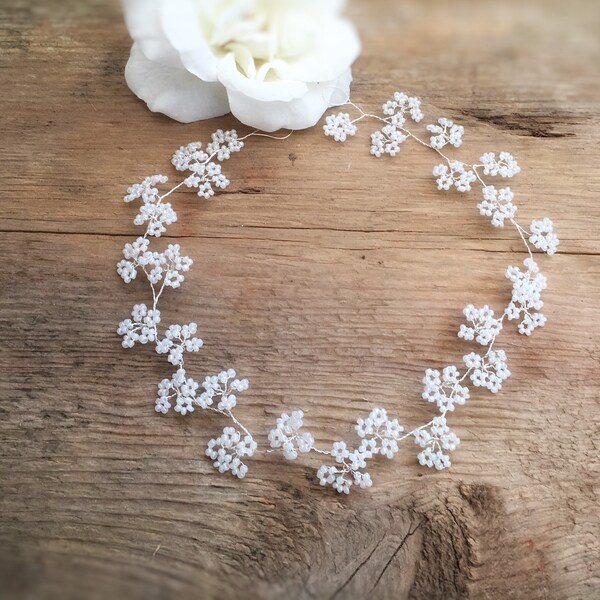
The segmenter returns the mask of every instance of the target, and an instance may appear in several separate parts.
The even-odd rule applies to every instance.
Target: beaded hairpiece
[[[327,116],[323,133],[340,143],[356,134],[358,121],[369,118],[381,123],[381,129],[371,134],[371,154],[376,157],[395,156],[404,142],[411,139],[434,151],[443,161],[432,169],[438,189],[468,192],[478,183],[482,189],[478,210],[496,227],[512,226],[523,242],[527,254],[522,267],[509,266],[505,274],[512,284],[512,298],[498,317],[488,305],[478,308],[470,304],[463,311],[466,323],[460,326],[458,337],[483,347],[464,355],[462,371],[455,364],[439,369],[426,369],[422,399],[435,405],[437,413],[430,421],[408,431],[382,408],[373,408],[369,414],[358,419],[355,427],[360,443],[350,446],[344,441],[336,441],[326,450],[316,448],[314,436],[303,428],[304,413],[300,410],[282,414],[268,436],[270,448],[281,451],[285,459],[294,460],[300,455],[315,452],[329,458],[318,470],[317,477],[322,486],[330,485],[340,493],[348,494],[352,486],[367,488],[373,484],[366,465],[378,454],[391,459],[399,450],[399,443],[411,437],[419,449],[417,457],[421,465],[441,470],[451,466],[449,454],[461,441],[448,425],[448,415],[469,399],[468,379],[472,385],[497,393],[510,375],[505,351],[494,347],[506,321],[518,321],[518,331],[527,336],[546,323],[540,294],[548,285],[534,258],[532,247],[553,256],[559,244],[551,219],[533,220],[528,231],[515,221],[517,210],[511,188],[488,185],[482,177],[513,178],[521,169],[509,152],[485,153],[478,164],[469,164],[448,158],[442,150],[448,145],[458,148],[462,145],[464,128],[445,118],[427,126],[429,141],[420,138],[406,127],[408,120],[419,123],[423,120],[420,101],[403,93],[397,93],[382,106],[382,115],[367,114],[351,102],[346,103],[360,113],[355,119],[345,112]],[[201,384],[187,373],[184,363],[186,353],[199,351],[204,342],[197,336],[197,323],[173,324],[162,330],[159,303],[166,288],[179,288],[192,264],[192,259],[182,254],[179,244],[169,244],[162,253],[150,248],[151,239],[160,237],[178,219],[174,209],[166,199],[183,186],[196,189],[198,196],[208,199],[230,184],[220,165],[244,147],[244,139],[264,134],[255,131],[241,138],[235,131],[217,130],[205,148],[199,141],[180,148],[173,156],[172,163],[176,170],[186,174],[183,180],[163,193],[158,190],[168,182],[167,176],[153,175],[128,188],[125,202],[141,200],[142,205],[133,223],[146,228],[145,234],[125,246],[116,271],[129,284],[141,271],[151,286],[152,304],[135,304],[130,318],[121,322],[118,329],[124,348],[152,342],[176,369],[172,376],[159,382],[155,409],[164,415],[172,408],[182,416],[199,409],[217,412],[232,422],[220,435],[208,442],[206,453],[220,473],[229,472],[242,479],[249,468],[245,461],[257,452],[257,444],[252,434],[236,417],[237,395],[248,390],[248,380],[239,378],[233,368],[207,376]]]

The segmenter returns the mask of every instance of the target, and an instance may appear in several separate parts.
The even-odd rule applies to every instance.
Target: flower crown
[[[324,134],[341,143],[357,134],[357,122],[369,118],[381,123],[381,129],[371,134],[371,154],[376,157],[395,156],[404,142],[411,139],[434,151],[444,161],[432,168],[438,189],[470,192],[477,183],[482,187],[478,211],[496,227],[512,226],[523,242],[527,255],[522,266],[509,266],[505,274],[512,284],[511,300],[498,317],[488,305],[479,308],[469,304],[463,311],[466,322],[459,327],[458,336],[483,348],[464,355],[462,369],[452,364],[440,369],[426,369],[422,399],[435,405],[437,413],[429,422],[408,430],[382,408],[373,408],[369,414],[357,419],[355,430],[360,442],[350,445],[345,441],[336,441],[326,450],[316,448],[313,434],[304,429],[304,413],[300,410],[282,414],[268,435],[271,452],[278,449],[288,461],[313,451],[328,458],[316,473],[321,486],[331,485],[337,492],[348,494],[352,486],[368,488],[372,483],[367,464],[378,454],[391,460],[399,450],[400,443],[411,437],[419,449],[417,456],[421,465],[441,470],[451,466],[449,455],[461,442],[448,425],[449,414],[468,400],[470,393],[467,383],[497,393],[510,375],[505,351],[497,348],[496,343],[506,321],[518,321],[518,331],[527,336],[546,323],[541,294],[548,284],[534,259],[532,247],[553,256],[559,244],[551,219],[533,220],[528,231],[516,222],[517,208],[511,188],[490,186],[482,177],[513,178],[521,169],[509,152],[485,153],[478,164],[469,164],[448,158],[442,150],[448,145],[460,148],[465,129],[445,117],[427,126],[429,140],[425,141],[407,128],[407,122],[420,123],[423,119],[420,100],[399,92],[382,106],[382,115],[367,114],[352,102],[346,103],[360,113],[355,119],[343,112],[325,117]],[[130,187],[124,199],[128,202],[141,200],[141,207],[133,222],[146,228],[145,234],[125,246],[116,271],[129,284],[141,271],[150,284],[152,304],[135,304],[130,317],[117,327],[124,348],[153,342],[158,354],[164,354],[177,371],[158,384],[156,411],[165,415],[172,408],[182,416],[200,409],[216,412],[230,420],[220,435],[208,442],[206,453],[218,471],[243,478],[248,471],[247,460],[257,452],[257,443],[251,433],[236,417],[237,395],[249,389],[248,379],[240,379],[232,368],[207,377],[200,383],[186,372],[185,353],[198,352],[203,344],[196,323],[174,324],[162,330],[159,303],[166,288],[179,288],[193,263],[192,259],[182,254],[179,244],[170,244],[161,252],[150,248],[151,239],[160,237],[178,218],[168,198],[181,187],[194,188],[200,197],[208,199],[231,183],[223,173],[221,164],[243,148],[246,138],[267,135],[256,131],[240,138],[235,131],[217,130],[205,148],[199,141],[177,149],[172,159],[173,167],[186,175],[178,184],[161,193],[158,188],[168,183],[168,177],[161,175],[151,176]]]

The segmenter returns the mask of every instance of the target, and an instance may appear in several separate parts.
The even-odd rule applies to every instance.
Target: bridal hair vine
[[[510,375],[505,351],[495,346],[506,321],[518,321],[518,331],[527,336],[546,323],[541,294],[548,284],[533,256],[533,248],[553,256],[559,244],[551,219],[534,220],[527,231],[516,220],[517,207],[510,187],[497,188],[485,182],[483,177],[513,178],[521,169],[509,152],[485,153],[478,164],[468,164],[449,158],[443,151],[446,146],[461,147],[465,128],[444,117],[426,127],[430,140],[423,139],[407,128],[407,122],[420,123],[423,119],[420,100],[397,92],[382,108],[382,116],[365,113],[352,102],[345,103],[360,113],[353,119],[346,111],[325,117],[324,134],[341,143],[357,134],[357,123],[368,118],[380,123],[382,128],[371,134],[371,154],[376,157],[395,156],[404,142],[412,140],[434,151],[443,161],[432,168],[438,189],[468,193],[477,183],[482,187],[477,210],[496,227],[512,226],[523,241],[527,255],[522,266],[509,266],[505,274],[513,286],[510,301],[499,316],[488,306],[476,307],[469,303],[463,311],[465,319],[458,332],[459,337],[483,348],[464,355],[462,371],[456,365],[426,369],[422,399],[435,405],[438,413],[428,422],[408,431],[382,408],[376,407],[356,422],[355,430],[360,442],[352,447],[345,441],[335,441],[327,451],[315,447],[315,437],[303,428],[304,413],[298,410],[282,414],[268,435],[271,451],[280,450],[286,459],[295,460],[301,454],[317,453],[328,458],[316,473],[321,486],[331,485],[337,492],[348,494],[352,486],[367,488],[373,484],[366,465],[378,454],[391,460],[399,450],[399,443],[411,437],[419,449],[417,457],[421,465],[441,470],[451,466],[449,455],[461,442],[449,426],[447,417],[470,398],[468,383],[497,394]],[[236,417],[237,395],[248,390],[248,379],[238,378],[233,368],[207,376],[201,384],[187,373],[184,362],[186,353],[198,352],[203,344],[196,323],[173,324],[162,330],[159,303],[166,288],[180,288],[193,260],[182,254],[179,244],[170,244],[162,252],[150,248],[151,239],[160,237],[178,218],[167,198],[182,187],[193,188],[201,198],[209,199],[231,183],[222,171],[222,163],[241,150],[247,137],[267,135],[256,131],[240,138],[235,131],[217,130],[206,147],[196,142],[178,149],[171,160],[175,170],[186,174],[181,182],[161,193],[158,186],[165,187],[169,179],[162,175],[151,176],[130,187],[124,201],[129,202],[141,200],[141,207],[133,223],[146,228],[144,235],[125,245],[117,271],[126,283],[133,281],[141,271],[150,284],[152,304],[135,304],[130,317],[117,327],[124,348],[153,342],[157,353],[165,355],[176,371],[159,383],[155,409],[164,415],[172,408],[182,416],[199,409],[217,412],[230,421],[219,436],[208,441],[206,453],[220,473],[230,472],[241,479],[247,474],[248,467],[245,461],[257,452],[257,444],[253,435]]]

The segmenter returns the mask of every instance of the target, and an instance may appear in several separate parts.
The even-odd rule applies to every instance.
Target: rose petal
[[[137,96],[146,102],[151,111],[163,113],[176,120],[184,123],[221,116],[229,112],[229,106],[226,92],[221,84],[203,81],[185,70],[165,66],[150,60],[145,56],[138,44],[134,42],[129,60],[126,67],[125,76],[128,86]]]
[[[352,71],[349,67],[337,80],[329,84],[332,91],[328,108],[347,104],[350,98],[350,86],[353,80]]]
[[[346,102],[349,95],[350,84],[352,80],[351,70],[347,69],[336,81],[309,84],[307,93],[300,98],[289,101],[273,101],[267,102],[251,98],[238,91],[228,89],[228,94],[231,111],[238,120],[247,125],[268,132],[272,132],[281,129],[288,129],[297,130],[312,127],[317,123],[327,108]]]
[[[172,46],[179,54],[181,61],[187,70],[206,81],[217,81],[217,60],[209,46],[201,29],[201,18],[197,6],[190,0],[178,0],[175,7],[173,0],[163,0],[160,12],[160,21],[166,37]]]
[[[271,102],[276,101],[286,102],[303,97],[309,89],[304,82],[284,79],[272,81],[265,81],[247,77],[238,70],[234,53],[230,52],[218,64],[218,74],[219,80],[230,92],[237,93],[254,100]]]
[[[182,68],[182,63],[177,52],[170,43],[163,32],[160,22],[160,13],[162,0],[123,0],[123,6],[126,25],[130,35],[148,59],[162,64],[177,68]]]
[[[360,53],[361,45],[355,29],[351,23],[345,20],[338,19],[332,21],[321,29],[307,53],[299,55],[297,59],[289,61],[289,67],[285,74],[287,78],[308,82],[330,81],[336,78],[354,62]]]
[[[228,48],[234,55],[236,63],[246,76],[253,78],[256,76],[256,67],[254,58],[246,45],[235,43],[229,43]]]

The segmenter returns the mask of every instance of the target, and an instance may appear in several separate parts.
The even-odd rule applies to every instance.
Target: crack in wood
[[[386,563],[372,588],[370,593],[374,593],[373,592],[380,582],[389,567],[399,552],[405,545],[409,538],[420,528],[424,521],[421,521],[412,531],[410,530],[395,550]]]
[[[586,120],[586,116],[579,116],[575,117],[571,115],[567,116],[561,115],[538,115],[526,114],[515,112],[503,115],[495,114],[488,110],[480,109],[459,110],[462,115],[474,118],[481,122],[491,124],[505,130],[513,131],[517,133],[539,138],[560,138],[575,137],[575,133],[571,132],[558,132],[553,129],[558,125],[573,125],[582,123]]]
[[[329,600],[333,600],[352,580],[361,569],[368,563],[375,552],[386,537],[387,537],[385,533],[377,544],[373,548],[366,558],[358,565],[344,583],[338,587]]]

